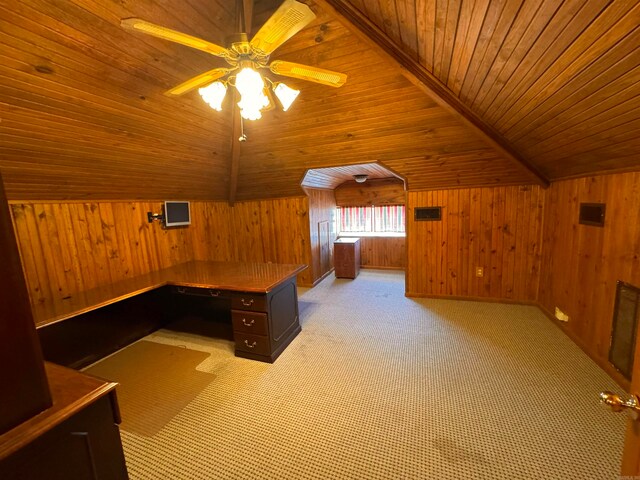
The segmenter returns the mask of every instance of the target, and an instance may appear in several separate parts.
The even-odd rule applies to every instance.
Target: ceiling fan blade
[[[203,51],[219,57],[229,57],[229,51],[225,48],[210,42],[164,27],[136,18],[121,19],[121,26],[126,29],[132,31],[140,32],[177,43]]]
[[[316,67],[285,61],[275,60],[269,67],[272,72],[276,74],[300,79],[322,84],[327,86],[338,87],[342,86],[347,81],[347,75],[345,74],[323,69]]]
[[[268,55],[299,31],[315,18],[313,11],[306,5],[294,0],[286,0],[265,23],[251,40],[250,44],[253,50],[261,54]]]
[[[176,96],[181,95],[187,92],[210,83],[224,76],[235,69],[221,68],[217,68],[196,76],[165,92],[165,95],[170,96]]]

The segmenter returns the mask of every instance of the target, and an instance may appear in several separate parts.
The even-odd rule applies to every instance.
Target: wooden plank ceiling
[[[27,0],[0,4],[0,165],[10,199],[46,199],[225,198],[228,175],[231,131],[229,112],[216,113],[194,96],[186,96],[177,100],[164,97],[163,92],[191,76],[212,68],[212,56],[176,44],[126,32],[119,25],[121,19],[136,16],[221,43],[234,25],[235,11],[226,0],[178,2],[106,2],[99,0],[71,0],[67,1]]]
[[[487,124],[494,128],[525,158],[552,180],[591,173],[640,168],[640,2],[624,0],[460,0],[439,1],[376,0],[329,1],[337,6],[346,3],[356,8],[406,53],[428,70]]]
[[[345,6],[375,26],[396,48],[439,82],[510,148],[550,179],[599,172],[640,168],[638,2],[593,0],[556,1],[520,0],[452,0],[448,2],[391,0],[306,0],[318,18],[280,48],[271,57],[342,71],[350,77],[340,89],[294,80],[286,82],[302,92],[289,112],[268,111],[260,121],[244,123],[248,141],[241,145],[236,163],[232,163],[232,106],[229,94],[222,113],[209,109],[194,91],[179,98],[164,97],[163,92],[196,74],[225,64],[222,60],[176,44],[120,29],[120,19],[135,16],[221,44],[235,29],[237,14],[233,2],[218,0],[107,2],[96,0],[27,0],[0,4],[0,166],[9,199],[148,199],[177,198],[238,200],[303,194],[300,183],[307,169],[380,162],[405,178],[411,190],[474,186],[540,183],[538,178],[485,137],[431,97],[382,52],[364,40],[338,12]],[[253,32],[277,9],[281,0],[256,0],[253,7]]]
[[[330,167],[315,169],[311,169],[307,171],[301,183],[303,187],[326,189],[332,190],[346,182],[354,182],[354,175],[366,175],[368,180],[377,179],[389,179],[396,180],[404,189],[404,183],[403,179],[393,172],[378,163],[371,163],[367,164],[359,164],[337,167]]]

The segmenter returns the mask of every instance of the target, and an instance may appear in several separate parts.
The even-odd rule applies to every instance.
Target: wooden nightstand
[[[360,267],[360,238],[339,238],[334,243],[334,256],[335,276],[338,278],[349,278],[353,279],[357,277]]]

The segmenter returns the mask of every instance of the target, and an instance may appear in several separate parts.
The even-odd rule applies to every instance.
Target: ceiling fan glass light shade
[[[244,119],[251,120],[256,120],[261,118],[261,110],[269,105],[269,99],[264,93],[264,81],[258,72],[250,68],[246,67],[241,70],[236,76],[235,85],[241,96],[241,100],[237,103],[241,110],[241,115]]]
[[[255,98],[262,94],[262,91],[264,87],[264,81],[258,72],[250,68],[246,67],[241,70],[236,76],[235,83],[236,88],[243,97],[250,98]]]
[[[269,106],[269,98],[261,91],[258,96],[248,98],[244,95],[241,96],[241,99],[238,105],[241,111],[241,115],[244,119],[251,120],[256,120],[261,118],[261,110]]]
[[[262,116],[260,109],[254,108],[251,106],[247,107],[243,106],[242,101],[237,103],[240,108],[240,113],[243,119],[248,120],[259,120]]]
[[[225,97],[226,93],[226,86],[221,82],[215,82],[207,86],[199,89],[199,93],[205,102],[212,108],[218,111],[222,111],[222,103]]]
[[[300,93],[300,91],[293,89],[289,87],[283,83],[277,83],[274,87],[273,91],[279,100],[282,106],[283,111],[287,111]]]
[[[358,175],[353,175],[354,180],[358,183],[364,183],[368,179],[368,175],[366,174],[356,174]]]

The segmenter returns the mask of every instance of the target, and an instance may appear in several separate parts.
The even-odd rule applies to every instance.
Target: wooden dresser
[[[0,436],[0,478],[7,480],[32,479],[62,480],[79,479],[123,480],[128,478],[118,425],[120,418],[115,392],[116,383],[104,381],[54,364],[46,364],[46,372],[53,400],[52,406]]]
[[[335,276],[338,278],[349,278],[353,279],[357,277],[360,267],[360,238],[339,238],[334,243],[334,256]]]

